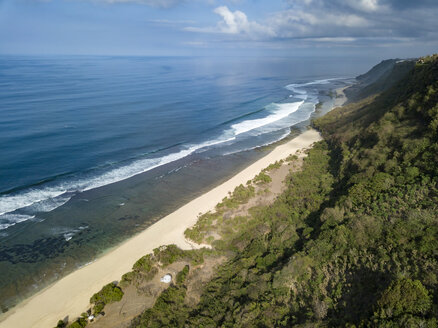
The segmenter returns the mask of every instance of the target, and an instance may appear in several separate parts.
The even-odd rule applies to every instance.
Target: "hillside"
[[[357,76],[356,79],[357,83],[351,86],[345,90],[345,93],[348,98],[350,103],[362,100],[374,94],[382,92],[391,88],[410,71],[412,70],[415,65],[416,60],[408,59],[409,60],[392,59],[383,61],[364,74]]]
[[[202,215],[196,226],[185,233],[194,241],[211,244],[212,249],[180,251],[172,247],[160,249],[137,262],[132,272],[124,276],[120,285],[123,290],[139,285],[168,264],[180,262],[175,284],[158,294],[153,306],[131,321],[130,327],[412,327],[437,327],[438,303],[438,55],[419,60],[404,74],[394,73],[394,67],[382,75],[396,82],[385,91],[332,111],[312,123],[323,135],[326,140],[315,144],[304,159],[292,155],[289,160],[298,168],[287,177],[285,191],[270,205],[256,205],[244,212],[235,212],[256,194],[252,186],[269,182],[269,170],[219,204],[216,212]],[[206,275],[201,274],[206,267],[211,271]],[[380,77],[369,85],[379,82]]]

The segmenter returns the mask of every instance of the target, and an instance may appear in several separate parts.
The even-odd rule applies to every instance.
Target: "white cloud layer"
[[[217,7],[214,11],[221,19],[214,25],[203,27],[190,27],[185,29],[192,32],[215,33],[236,36],[239,40],[243,38],[268,41],[272,40],[279,41],[285,39],[297,40],[297,42],[307,41],[329,43],[346,43],[383,42],[390,40],[394,42],[411,42],[405,40],[422,39],[437,39],[438,21],[438,0],[416,0],[416,6],[408,0],[285,0],[288,5],[284,10],[269,14],[263,22],[251,21],[244,12],[238,10],[232,11],[226,6]]]
[[[248,37],[252,39],[257,39],[275,36],[275,32],[271,27],[263,25],[253,21],[249,21],[247,16],[244,12],[237,10],[233,12],[226,6],[221,6],[214,9],[214,13],[221,16],[222,20],[218,22],[216,26],[203,28],[191,27],[185,29],[189,31],[208,33],[218,33],[238,35],[240,34]]]

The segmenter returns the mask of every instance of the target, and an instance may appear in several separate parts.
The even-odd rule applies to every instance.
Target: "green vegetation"
[[[147,310],[139,316],[132,320],[130,327],[132,328],[149,327],[182,327],[189,314],[189,307],[184,302],[187,290],[187,288],[184,283],[186,278],[189,273],[189,267],[187,264],[178,274],[176,278],[176,284],[172,284],[170,287],[163,291],[156,301],[153,307]]]
[[[412,70],[415,65],[415,61],[409,60],[402,61],[395,59],[382,61],[382,62],[374,67],[367,73],[356,77],[359,83],[350,87],[345,90],[346,95],[349,101],[359,101],[375,94],[388,90],[398,83],[404,76]]]
[[[281,161],[276,161],[276,162],[269,165],[269,166],[262,170],[262,172],[268,172],[275,169],[279,169],[282,165],[284,162],[284,160],[279,160]]]
[[[292,154],[290,155],[286,158],[287,163],[288,162],[292,162],[298,160],[299,157],[295,154]]]
[[[208,234],[213,228],[213,224],[217,222],[218,220],[222,220],[222,214],[217,212],[213,213],[209,212],[204,214],[199,217],[197,223],[191,228],[185,229],[185,237],[196,242],[200,244],[204,242]]]
[[[197,265],[202,264],[204,260],[203,256],[210,251],[206,249],[196,250],[183,250],[179,249],[176,245],[167,245],[154,249],[154,256],[156,260],[160,263],[163,268],[177,261],[184,260],[189,262],[193,265]]]
[[[205,288],[199,303],[190,307],[184,304],[185,291],[175,286],[161,295],[159,311],[147,310],[148,324],[138,323],[138,327],[152,327],[152,322],[175,327],[288,327],[292,326],[365,327],[437,327],[438,303],[438,113],[438,57],[422,59],[393,89],[333,111],[312,123],[323,132],[326,141],[317,143],[304,160],[302,171],[292,174],[289,179],[287,189],[271,206],[251,208],[251,218],[227,235],[227,239],[213,242],[213,246],[228,257]],[[209,231],[208,227],[221,227],[226,223],[221,214],[209,214],[200,218],[198,233]],[[396,77],[386,74],[385,78],[395,81]],[[164,312],[166,321],[160,321]]]
[[[188,266],[190,265],[186,265],[177,275],[176,277],[176,281],[177,285],[180,285],[184,283],[189,272],[190,267]]]
[[[219,212],[228,209],[236,208],[240,205],[249,202],[247,201],[255,195],[255,190],[254,186],[250,185],[245,186],[242,184],[235,188],[235,189],[229,196],[224,198],[221,203],[217,204],[216,208],[217,212]]]
[[[271,177],[266,173],[275,169],[279,169],[283,164],[284,160],[274,162],[264,169],[252,180],[247,181],[246,186],[240,185],[227,197],[226,197],[217,205],[214,213],[210,212],[200,215],[196,224],[185,231],[185,237],[197,243],[202,243],[213,244],[215,238],[212,234],[218,234],[222,240],[227,239],[234,233],[241,230],[241,226],[247,224],[248,218],[243,216],[232,218],[223,216],[228,210],[237,208],[238,206],[246,203],[256,195],[253,183],[260,185],[268,183],[272,181]],[[287,159],[293,161],[299,158],[295,155]],[[266,190],[259,190],[258,194],[269,192]]]
[[[415,326],[422,327],[420,326],[428,327],[437,326],[436,318],[429,319],[424,319],[424,315],[430,312],[432,305],[432,301],[427,290],[419,280],[412,281],[411,279],[399,279],[392,282],[390,286],[386,289],[378,302],[378,306],[372,321],[375,325],[386,327]]]
[[[55,328],[64,328],[68,325],[63,321],[65,320],[59,320]]]
[[[210,212],[203,214],[199,217],[197,223],[191,228],[185,230],[185,237],[198,243],[203,243],[212,244],[215,239],[211,234],[214,232],[219,234],[223,239],[225,237],[234,231],[239,229],[240,225],[244,223],[243,217],[237,218],[225,218],[224,215],[228,210],[237,208],[240,205],[247,203],[251,198],[255,196],[255,189],[251,181],[248,181],[247,186],[239,185],[229,196],[224,198],[221,203],[216,205],[216,210],[214,213]]]
[[[82,328],[86,327],[88,323],[86,318],[88,317],[83,315],[82,316],[78,318],[78,319],[68,326],[68,328]],[[59,321],[58,324],[60,323]]]
[[[254,179],[254,183],[258,184],[262,184],[271,182],[272,180],[270,176],[263,172],[260,172]]]
[[[281,160],[279,161],[275,161],[277,162],[271,164],[267,167],[262,170],[253,180],[254,183],[259,184],[263,184],[270,183],[272,180],[272,178],[266,173],[275,169],[278,169],[283,165],[284,161],[285,160]]]
[[[120,287],[119,287],[114,283],[109,283],[103,287],[100,291],[93,295],[90,299],[90,303],[94,305],[93,310],[95,315],[99,314],[102,311],[106,304],[119,301],[121,300],[124,294]]]
[[[153,253],[144,256],[133,265],[133,271],[127,273],[123,275],[120,285],[123,287],[131,284],[138,285],[146,281],[152,280],[157,273],[159,268],[164,268],[173,263],[179,261],[187,261],[194,265],[198,265],[204,263],[204,255],[211,253],[212,251],[204,248],[199,250],[182,250],[175,245],[162,246],[153,250]]]

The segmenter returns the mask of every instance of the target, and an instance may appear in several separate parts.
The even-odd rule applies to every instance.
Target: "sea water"
[[[1,56],[0,61],[0,293],[0,302],[4,311],[19,300],[96,257],[102,252],[147,226],[263,155],[263,147],[288,137],[293,127],[304,127],[315,112],[316,104],[322,100],[330,103],[329,90],[351,83],[352,77],[371,66],[362,60],[315,58],[235,58],[47,56],[40,57]]]

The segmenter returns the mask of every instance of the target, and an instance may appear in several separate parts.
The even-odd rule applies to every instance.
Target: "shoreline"
[[[336,89],[335,88],[336,96],[336,97],[334,101],[333,107],[332,109],[343,106],[346,102],[348,100],[346,96],[344,91],[352,85],[348,85],[348,86],[343,87]]]
[[[51,327],[59,320],[68,316],[71,321],[89,308],[89,298],[103,286],[109,282],[120,280],[121,276],[127,272],[131,271],[132,265],[141,257],[151,252],[154,248],[168,244],[175,244],[183,249],[190,249],[203,247],[186,240],[184,236],[184,231],[196,223],[199,213],[204,213],[215,208],[218,203],[238,186],[251,179],[271,163],[285,158],[300,149],[309,148],[313,143],[322,139],[319,133],[313,128],[302,133],[290,140],[275,147],[271,152],[247,167],[226,181],[184,205],[144,230],[128,239],[112,249],[108,249],[102,256],[64,277],[32,296],[26,299],[7,312],[0,316],[0,327]],[[335,89],[336,93],[332,109],[343,105],[346,100],[344,92],[346,87]],[[50,309],[50,313],[44,313],[45,309]]]
[[[74,319],[89,308],[89,298],[104,285],[112,281],[120,280],[123,274],[131,270],[133,264],[141,257],[151,252],[154,248],[168,244],[175,244],[183,249],[191,249],[195,247],[184,238],[184,231],[196,223],[199,213],[204,213],[212,209],[237,186],[245,183],[256,175],[264,168],[275,161],[283,159],[300,149],[308,148],[315,142],[322,139],[316,130],[310,129],[284,144],[279,145],[271,152],[223,183],[186,204],[138,234],[127,240],[90,264],[75,271],[22,302],[5,314],[4,319],[0,323],[0,327],[49,327],[55,325],[57,321],[68,315],[70,319]],[[50,309],[50,313],[46,313],[47,309]]]

